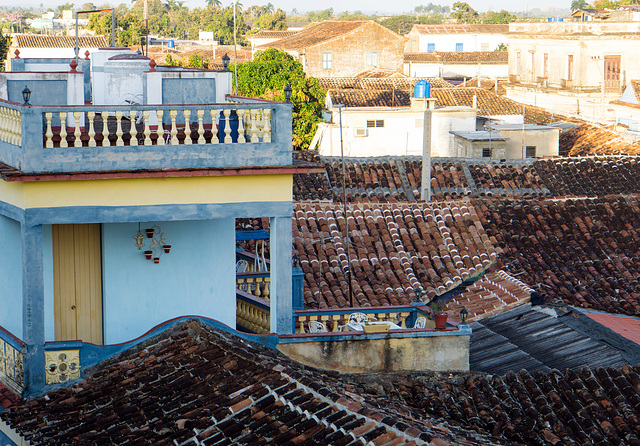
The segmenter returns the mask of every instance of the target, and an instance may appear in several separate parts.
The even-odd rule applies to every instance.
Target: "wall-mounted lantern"
[[[228,67],[230,62],[230,57],[225,53],[223,57],[222,55],[222,61],[224,70],[227,71],[228,71]]]
[[[23,105],[30,105],[29,100],[30,102],[31,93],[30,89],[25,85],[25,89],[22,92],[24,103]]]

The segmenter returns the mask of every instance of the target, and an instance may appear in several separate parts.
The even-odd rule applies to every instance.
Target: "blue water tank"
[[[431,85],[429,82],[425,82],[425,90],[424,97],[428,99],[431,95]]]
[[[175,48],[175,44],[174,40],[168,40],[167,45],[168,48]]]
[[[425,98],[425,94],[427,83],[425,80],[420,80],[415,84],[414,89],[414,98],[420,99]]]

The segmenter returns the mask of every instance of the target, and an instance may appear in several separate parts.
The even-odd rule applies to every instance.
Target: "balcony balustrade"
[[[215,104],[189,105],[103,106],[32,106],[0,101],[0,161],[28,173],[35,172],[101,171],[122,170],[278,166],[291,164],[291,117],[290,106],[270,101]]]

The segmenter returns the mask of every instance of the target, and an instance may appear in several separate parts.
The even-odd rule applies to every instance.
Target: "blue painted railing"
[[[256,103],[185,105],[121,106],[27,106],[0,100],[0,161],[27,173],[50,172],[198,168],[259,167],[291,165],[291,145],[292,117],[290,104],[260,101]]]

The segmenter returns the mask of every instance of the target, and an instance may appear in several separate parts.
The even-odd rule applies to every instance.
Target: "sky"
[[[249,0],[239,0],[244,8],[254,5],[264,5],[270,2],[277,8],[282,8],[288,15],[294,7],[300,12],[333,8],[334,12],[351,11],[359,11],[370,14],[375,12],[379,15],[390,14],[397,14],[413,11],[416,6],[432,3],[449,6],[453,4],[454,0],[449,1],[427,0],[398,0],[394,1],[384,0],[324,0],[317,2],[301,2],[297,0],[267,0],[263,1]],[[511,12],[525,11],[529,8],[550,8],[554,7],[569,8],[571,0],[549,0],[521,1],[515,2],[511,0],[472,0],[468,2],[472,8],[480,12],[491,10],[497,11],[505,9]],[[49,0],[2,0],[2,6],[27,6],[39,7],[41,2],[45,8],[53,8],[65,2]],[[206,0],[185,0],[185,6],[191,8],[202,7],[206,4]],[[104,3],[118,4],[123,3],[130,4],[131,0],[95,0],[95,4],[100,5]],[[88,0],[68,0],[76,6],[80,6]],[[221,0],[224,5],[231,4],[233,0]]]

